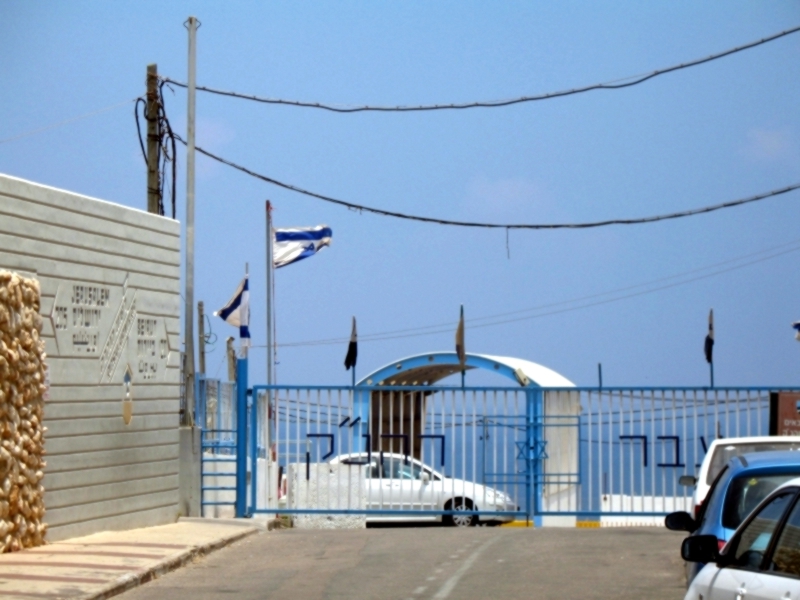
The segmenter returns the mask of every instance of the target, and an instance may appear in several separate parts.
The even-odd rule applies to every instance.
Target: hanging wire
[[[204,344],[207,346],[211,346],[213,352],[213,346],[218,342],[218,337],[213,331],[211,321],[208,314],[203,314],[207,324],[207,330],[204,336]]]
[[[598,90],[615,90],[635,86],[662,75],[703,64],[765,44],[800,31],[800,25],[758,40],[698,59],[649,72],[645,74],[630,76],[615,80],[564,90],[503,100],[478,101],[462,103],[436,104],[412,106],[375,106],[371,105],[351,106],[339,106],[317,102],[268,98],[201,86],[196,86],[197,90],[219,95],[249,100],[262,103],[321,109],[339,113],[351,113],[371,111],[376,112],[413,112],[443,110],[452,110],[476,108],[493,108],[563,97]],[[185,83],[164,76],[163,80],[184,88],[189,87]]]
[[[177,148],[175,138],[169,121],[166,114],[163,89],[167,82],[161,81],[158,87],[158,91],[159,145],[163,159],[161,168],[162,174],[166,174],[166,167],[167,163],[171,163],[171,202],[172,218],[176,219],[176,192],[177,170]],[[162,182],[167,178],[162,176]],[[161,197],[163,198],[163,183]],[[170,90],[174,92],[171,87],[167,86]]]
[[[139,118],[139,109],[140,103],[142,106],[142,111],[144,112],[146,105],[146,100],[142,97],[138,97],[140,98],[136,98],[134,106],[134,113],[137,129],[138,138],[140,145],[140,147],[145,165],[147,165],[147,153],[145,149]]]
[[[800,189],[800,183],[795,184],[753,196],[694,209],[640,218],[620,218],[597,221],[570,223],[550,223],[528,224],[515,223],[507,224],[453,220],[429,217],[387,210],[358,204],[310,191],[300,187],[277,180],[230,161],[196,145],[196,151],[253,177],[288,190],[355,210],[364,211],[383,216],[441,225],[477,228],[504,229],[527,229],[531,230],[556,229],[585,229],[616,225],[634,225],[688,217],[752,203]],[[185,145],[186,143],[178,134],[173,133],[174,138]]]

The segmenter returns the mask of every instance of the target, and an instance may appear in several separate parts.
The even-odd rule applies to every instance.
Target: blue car
[[[694,535],[713,535],[717,538],[720,551],[736,529],[757,505],[782,483],[800,476],[800,451],[772,451],[747,454],[731,458],[717,476],[710,488],[706,499],[695,518],[685,512],[675,512],[666,517],[665,524],[668,529],[688,532]],[[704,563],[686,562],[687,587],[703,567]]]

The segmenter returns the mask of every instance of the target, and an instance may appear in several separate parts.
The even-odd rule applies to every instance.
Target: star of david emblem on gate
[[[534,442],[534,443],[530,448],[534,453],[533,458],[541,460],[548,459],[549,457],[546,450],[547,441]],[[516,459],[521,460],[525,460],[526,458],[525,454],[528,447],[526,441],[516,441],[515,444],[518,450]]]

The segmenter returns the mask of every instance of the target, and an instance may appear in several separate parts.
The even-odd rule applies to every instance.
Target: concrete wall
[[[179,400],[179,311],[180,226],[176,221],[95,199],[0,175],[0,267],[39,279],[42,296],[41,311],[50,385],[45,405],[47,463],[44,480],[48,540],[52,541],[105,529],[121,529],[175,521],[178,512]]]

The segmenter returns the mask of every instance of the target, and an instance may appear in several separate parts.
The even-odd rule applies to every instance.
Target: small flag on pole
[[[356,320],[354,316],[352,319],[352,329],[347,352],[344,363],[346,370],[350,370],[351,366],[355,370],[357,359],[358,350],[357,347],[357,335]]]
[[[711,365],[713,361],[714,331],[713,308],[709,314],[709,322],[708,331],[707,335],[705,339],[704,349],[706,361]]]
[[[243,348],[249,347],[250,343],[249,320],[249,286],[248,282],[249,278],[246,276],[239,285],[233,296],[225,306],[218,311],[214,312],[214,316],[218,316],[231,325],[239,328],[241,343]]]
[[[312,256],[322,248],[331,244],[332,230],[324,224],[315,227],[274,229],[273,262],[275,268],[280,268]]]
[[[456,333],[455,340],[456,352],[461,368],[461,377],[462,389],[465,385],[465,370],[466,356],[464,334],[464,314],[463,305],[461,305],[459,322]]]
[[[792,324],[793,330],[794,328],[796,332],[795,335],[795,339],[799,341],[800,341],[800,321],[797,321]]]
[[[457,357],[463,369],[466,361],[464,326],[464,316],[463,305],[461,305],[460,317],[456,333],[455,342]]]

